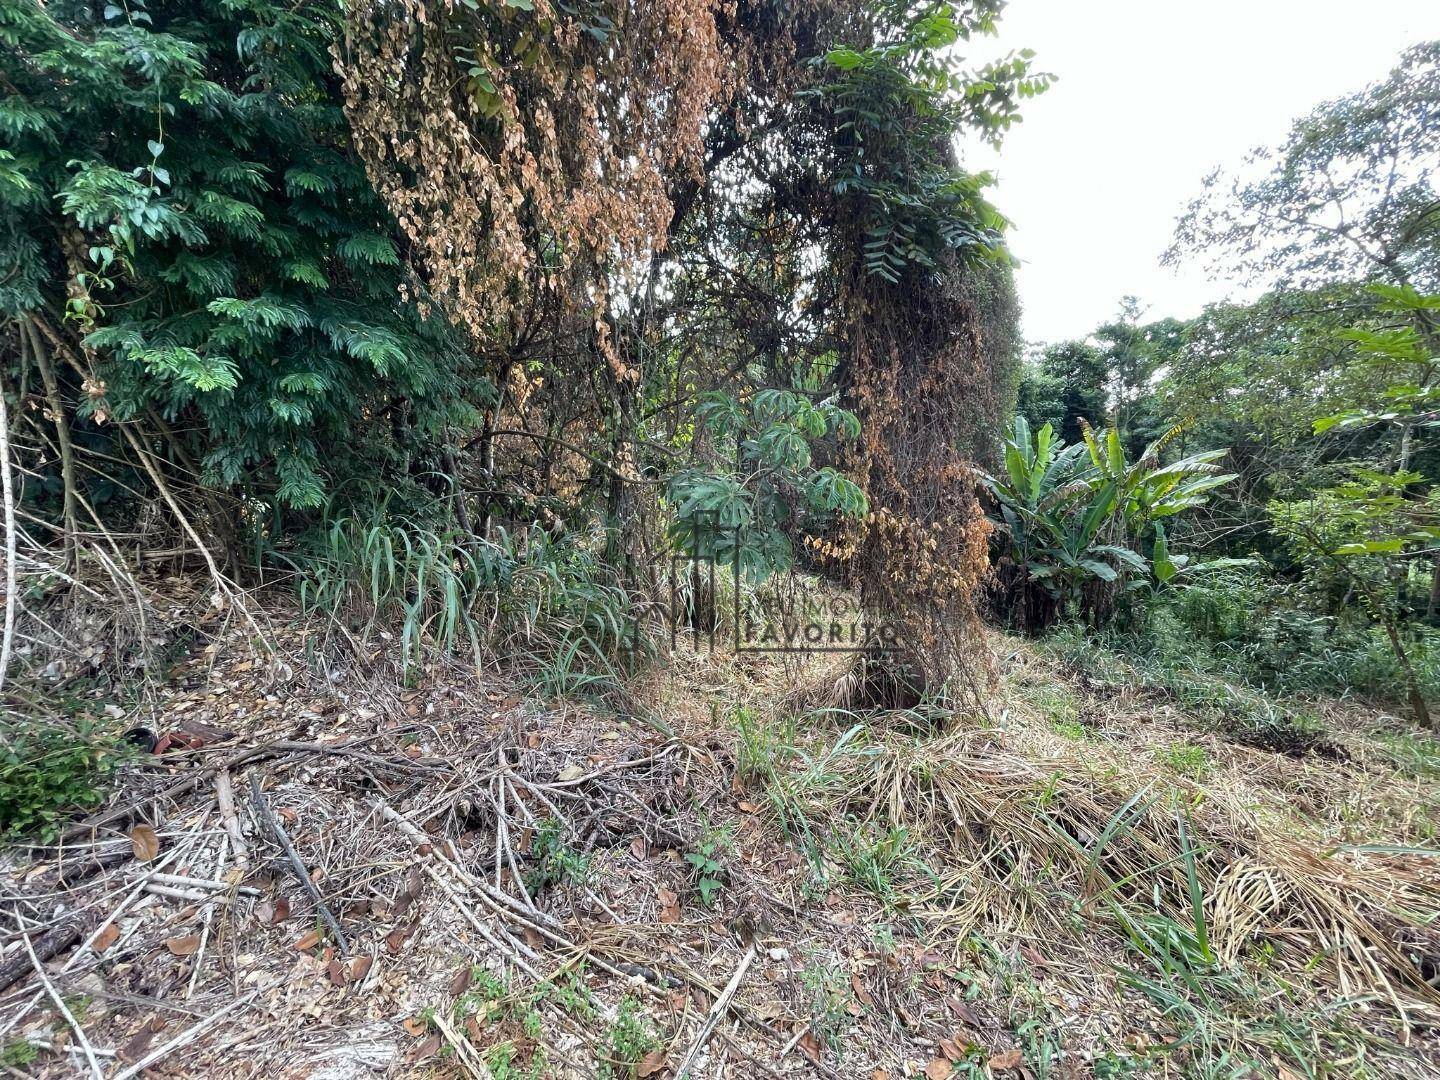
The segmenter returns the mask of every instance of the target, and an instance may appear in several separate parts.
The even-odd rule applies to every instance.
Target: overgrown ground
[[[995,679],[981,707],[864,714],[845,709],[848,662],[781,663],[684,650],[631,684],[582,703],[530,698],[522,685],[448,661],[396,678],[383,651],[327,644],[324,628],[273,609],[268,626],[280,654],[257,652],[252,628],[207,610],[202,593],[168,582],[169,613],[173,666],[159,685],[71,693],[63,708],[114,732],[141,725],[162,736],[160,753],[134,755],[104,807],[54,845],[9,849],[4,968],[23,973],[0,997],[4,1066],[25,1074],[184,1075],[675,1076],[689,1058],[693,1076],[1440,1076],[1436,1039],[1440,875],[1430,849],[1440,804],[1440,746],[1381,710],[1352,701],[1279,702],[1187,672],[1145,670],[1070,637],[1039,646],[994,637]],[[35,948],[64,939],[38,979],[17,924]],[[297,861],[340,932],[300,881]]]

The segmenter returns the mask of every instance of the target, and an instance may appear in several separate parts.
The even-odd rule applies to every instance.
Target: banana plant
[[[1015,568],[1006,575],[1008,588],[1041,589],[1058,602],[1080,597],[1095,583],[1111,584],[1134,573],[1144,580],[1170,581],[1188,565],[1184,557],[1171,554],[1160,520],[1204,503],[1210,491],[1234,478],[1216,464],[1227,452],[1213,450],[1161,465],[1160,453],[1177,431],[1167,432],[1133,462],[1127,461],[1120,437],[1113,429],[1097,432],[1085,426],[1082,441],[1067,447],[1048,423],[1033,434],[1025,418],[1017,416],[1004,442],[1004,475],[981,474],[982,481],[993,497],[1008,541],[1001,565]],[[1057,611],[1059,606],[1023,604],[1025,610]],[[1138,548],[1151,535],[1154,543],[1149,557]]]

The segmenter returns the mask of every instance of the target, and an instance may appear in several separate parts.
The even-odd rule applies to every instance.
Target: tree
[[[240,533],[257,533],[296,511],[315,509],[343,484],[349,497],[399,484],[421,493],[420,474],[436,467],[449,430],[469,425],[485,392],[447,327],[401,297],[404,274],[392,220],[370,187],[341,112],[329,52],[341,29],[338,8],[324,0],[165,4],[151,11],[143,1],[96,13],[88,3],[9,4],[0,9],[1,75],[9,93],[0,103],[0,260],[0,311],[11,348],[3,369],[7,393],[44,396],[44,414],[24,408],[33,462],[49,459],[52,441],[62,449],[57,516],[72,537],[81,504],[101,510],[124,489],[200,482],[209,531],[234,554]],[[31,496],[50,500],[46,484]]]
[[[1196,253],[1232,274],[1237,269],[1278,286],[1308,288],[1337,282],[1382,281],[1433,291],[1440,286],[1440,193],[1435,186],[1440,164],[1440,41],[1409,48],[1387,78],[1359,92],[1318,106],[1310,115],[1296,122],[1282,146],[1253,150],[1242,173],[1228,177],[1218,171],[1206,179],[1204,193],[1188,207],[1166,259],[1169,264]]]

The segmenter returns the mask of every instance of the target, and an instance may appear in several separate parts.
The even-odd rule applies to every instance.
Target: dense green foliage
[[[1163,520],[1204,504],[1210,492],[1235,478],[1215,464],[1226,455],[1221,449],[1162,463],[1159,455],[1174,432],[1148,446],[1135,461],[1129,461],[1116,427],[1097,433],[1082,420],[1082,442],[1066,446],[1047,422],[1032,436],[1026,418],[1017,415],[1004,447],[1005,474],[985,477],[987,487],[999,508],[1007,542],[999,564],[997,603],[1012,626],[1032,631],[1046,628],[1069,611],[1096,625],[1106,619],[1121,595],[1157,585],[1178,584],[1196,573],[1187,555],[1171,553]]]
[[[1182,223],[1170,259],[1238,260],[1277,287],[1250,305],[1217,305],[1186,324],[1169,319],[1144,324],[1134,304],[1087,340],[1051,346],[1023,374],[1018,406],[1022,417],[1072,429],[1108,423],[1125,447],[1139,447],[1167,429],[1158,462],[1213,455],[1236,475],[1203,509],[1177,520],[1167,535],[1225,572],[1154,591],[1121,610],[1128,650],[1179,659],[1271,688],[1333,692],[1353,689],[1403,703],[1424,722],[1436,697],[1432,639],[1440,608],[1440,548],[1434,495],[1440,461],[1433,439],[1440,358],[1440,299],[1434,295],[1440,195],[1433,186],[1440,131],[1440,45],[1409,50],[1386,81],[1319,108],[1278,149],[1257,151],[1236,180],[1213,177]]]
[[[32,349],[57,352],[56,379],[83,388],[72,423],[77,440],[95,445],[111,438],[114,424],[155,416],[170,433],[166,455],[198,463],[203,483],[273,513],[288,507],[315,507],[343,485],[404,477],[404,455],[432,452],[449,425],[467,423],[476,399],[465,355],[449,343],[446,329],[400,301],[401,268],[391,223],[350,146],[328,54],[338,32],[338,10],[329,3],[246,3],[107,6],[98,19],[86,4],[37,5],[20,0],[0,8],[7,96],[0,104],[3,164],[0,314],[41,328]]]

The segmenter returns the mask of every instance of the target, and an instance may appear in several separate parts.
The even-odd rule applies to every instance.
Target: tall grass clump
[[[342,514],[326,520],[293,564],[297,569],[299,600],[304,611],[330,613],[346,632],[365,641],[374,636],[396,640],[399,663],[407,670],[420,664],[428,651],[471,654],[478,664],[502,664],[537,682],[547,692],[566,693],[608,686],[650,652],[649,640],[636,617],[634,602],[599,555],[602,538],[581,535],[557,540],[539,526],[513,530],[498,528],[485,539],[413,514],[387,514],[383,506],[364,516]]]

